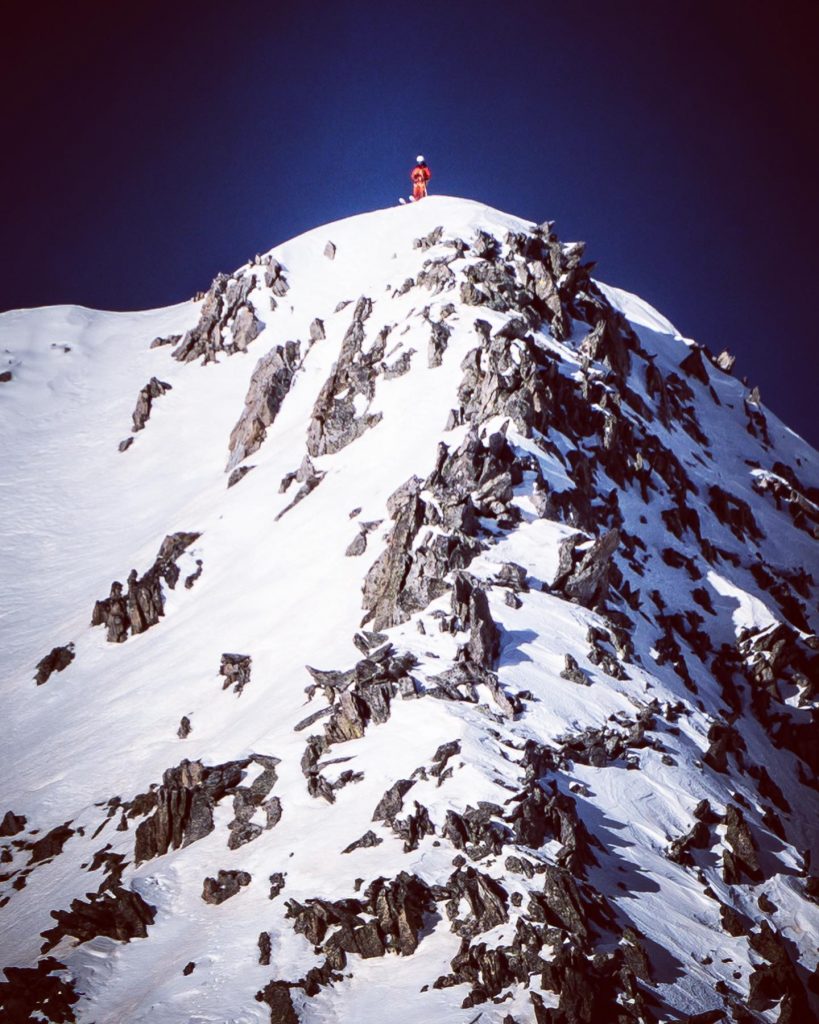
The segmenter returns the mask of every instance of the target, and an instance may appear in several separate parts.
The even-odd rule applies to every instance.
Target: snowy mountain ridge
[[[816,1011],[817,883],[808,855],[816,844],[816,542],[819,529],[819,458],[730,374],[731,359],[702,350],[639,298],[593,281],[581,244],[561,244],[552,231],[463,199],[433,198],[317,228],[216,279],[202,300],[151,312],[115,315],[66,306],[0,314],[0,353],[10,378],[0,384],[3,703],[6,714],[0,836],[0,1005],[10,1020],[309,1022],[352,1021],[574,1022],[704,1020],[803,1021]]]

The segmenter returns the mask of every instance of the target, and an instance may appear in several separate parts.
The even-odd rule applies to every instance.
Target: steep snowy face
[[[438,197],[318,228],[215,280],[204,297],[166,310],[114,315],[67,306],[0,315],[0,528],[4,731],[0,845],[0,1006],[6,1019],[96,1022],[450,1022],[588,1024],[677,1020],[808,1021],[815,1012],[819,879],[809,860],[817,839],[817,564],[819,457],[731,376],[732,358],[691,343],[643,300],[593,281],[582,243],[562,244],[553,232],[465,200]]]

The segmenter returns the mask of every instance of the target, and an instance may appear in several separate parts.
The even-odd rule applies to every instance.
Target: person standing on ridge
[[[432,175],[422,154],[416,158],[416,165],[411,172],[410,176],[413,186],[412,200],[417,201],[427,196],[427,183]]]

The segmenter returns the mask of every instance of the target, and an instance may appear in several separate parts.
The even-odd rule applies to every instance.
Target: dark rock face
[[[561,591],[568,597],[587,607],[592,607],[606,596],[609,580],[611,559],[620,542],[619,532],[615,529],[608,532],[593,544],[574,566],[566,579],[560,586]]]
[[[43,685],[54,672],[62,672],[74,659],[74,643],[64,646],[56,647],[37,664],[35,679],[37,685]]]
[[[591,685],[591,682],[586,674],[580,668],[575,658],[570,654],[565,654],[565,667],[560,673],[561,677],[579,685],[587,686]]]
[[[122,643],[127,639],[129,634],[141,633],[157,623],[164,614],[164,599],[161,583],[163,579],[172,590],[179,578],[180,572],[176,562],[183,551],[197,540],[201,534],[180,532],[165,537],[153,566],[140,578],[134,569],[128,576],[127,592],[123,593],[123,585],[117,581],[112,583],[110,597],[97,601],[92,614],[91,626],[106,625],[108,642]]]
[[[117,886],[108,893],[91,897],[90,903],[75,899],[69,911],[52,911],[51,915],[57,922],[57,926],[41,934],[46,940],[42,948],[43,954],[54,946],[65,936],[71,936],[83,943],[99,935],[127,942],[134,938],[146,938],[148,926],[155,920],[155,908],[145,902],[137,892]]]
[[[249,885],[252,879],[248,872],[239,870],[219,870],[216,878],[207,877],[203,884],[202,898],[205,902],[218,905],[239,893],[242,887]]]
[[[31,845],[31,855],[29,863],[34,864],[47,860],[59,855],[68,839],[76,833],[67,823],[56,827]]]
[[[231,432],[229,444],[229,456],[226,471],[231,472],[247,457],[257,451],[263,442],[268,428],[274,421],[291,386],[301,361],[300,342],[289,341],[283,346],[277,346],[260,359],[251,377],[243,413]]]
[[[372,830],[368,830],[366,833],[343,849],[342,853],[347,854],[352,852],[357,849],[364,848],[370,848],[381,844],[384,840],[377,836]]]
[[[5,813],[0,826],[0,837],[10,837],[19,834],[25,827],[27,820],[24,815],[17,815],[10,810]]]
[[[163,395],[172,389],[171,385],[161,381],[153,376],[148,383],[141,389],[132,418],[134,423],[132,429],[135,434],[144,428],[150,416],[154,400]]]
[[[80,999],[72,981],[66,981],[56,976],[56,972],[66,970],[66,966],[52,957],[41,959],[35,968],[5,967],[6,981],[0,981],[0,1013],[7,1024],[23,1024],[30,1021],[46,1020],[59,1024],[77,1021],[72,1008]]]
[[[387,331],[382,331],[376,343],[366,353],[362,350],[365,339],[365,323],[372,311],[372,301],[362,296],[356,304],[352,322],[343,340],[339,357],[330,376],[323,386],[314,406],[307,438],[307,449],[311,457],[337,452],[380,421],[381,413],[373,414],[366,411],[359,416],[356,411],[356,397],[369,405],[374,396],[377,369],[385,353]]]
[[[178,767],[167,770],[163,776],[163,783],[155,793],[149,794],[148,804],[153,813],[136,827],[134,859],[136,864],[164,854],[169,850],[187,846],[213,831],[213,808],[227,795],[234,794],[251,759],[247,759],[207,768],[200,762],[182,761]],[[132,810],[139,810],[141,802],[138,797]]]
[[[270,981],[255,997],[257,1001],[266,1003],[270,1009],[270,1024],[299,1024],[299,1018],[294,1008],[290,991],[290,987],[287,983],[279,981]]]
[[[468,866],[457,870],[450,876],[446,887],[449,894],[449,900],[446,905],[447,914],[452,922],[452,930],[463,937],[470,938],[505,922],[508,918],[508,894],[496,880],[472,867]],[[461,899],[465,901],[469,912],[464,920],[458,918],[458,912]]]
[[[725,840],[732,847],[731,851],[725,849],[723,855],[723,879],[730,884],[740,884],[743,874],[752,882],[757,883],[762,881],[764,877],[760,868],[755,841],[740,809],[735,804],[728,804],[725,817],[726,831]]]
[[[402,779],[396,782],[391,788],[386,791],[373,812],[372,821],[389,821],[396,817],[403,808],[403,797],[415,783],[413,781]]]
[[[749,1008],[755,1011],[765,1011],[776,1001],[781,1000],[779,1020],[797,1024],[801,1021],[811,1019],[812,1015],[807,994],[781,934],[772,928],[767,921],[762,921],[759,931],[750,935],[749,942],[752,949],[767,962],[756,966],[750,978]]]
[[[233,687],[237,696],[241,694],[244,688],[250,681],[252,659],[250,655],[245,655],[225,652],[222,656],[219,674],[224,677],[223,690]]]

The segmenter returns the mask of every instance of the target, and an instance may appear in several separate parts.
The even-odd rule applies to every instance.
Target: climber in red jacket
[[[417,201],[427,196],[427,183],[431,176],[431,172],[425,161],[423,156],[419,155],[416,161],[416,165],[413,169],[410,176],[413,186],[413,193],[412,197],[413,201]]]

